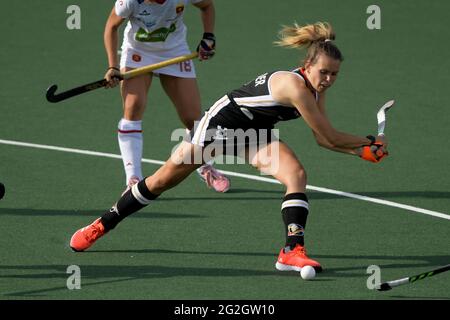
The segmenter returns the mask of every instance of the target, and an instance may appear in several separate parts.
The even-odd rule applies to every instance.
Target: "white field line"
[[[444,219],[450,220],[450,215],[443,213],[412,206],[375,198],[360,195],[336,190],[332,189],[307,185],[307,189],[324,193],[327,193],[349,198],[370,202],[402,209],[409,211],[416,212]],[[8,140],[4,140],[0,139],[0,144],[34,148],[72,153],[117,159],[121,159],[121,155],[86,150],[45,145]],[[276,184],[281,184],[277,180],[270,178],[234,172],[222,170],[219,171],[229,176],[233,176],[258,181]],[[143,159],[142,162],[160,165],[164,164],[164,161],[153,160],[151,159]]]

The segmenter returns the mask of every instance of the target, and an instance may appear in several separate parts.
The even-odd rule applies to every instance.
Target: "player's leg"
[[[130,79],[123,80],[121,84],[121,91],[123,106],[123,116],[118,125],[118,140],[126,176],[126,184],[128,189],[134,184],[143,178],[141,166],[143,147],[142,121],[147,101],[147,96],[152,80],[152,74],[149,74]],[[131,70],[131,68],[124,68],[121,72]]]
[[[160,194],[176,186],[194,171],[203,164],[203,148],[185,141],[183,141],[174,152],[164,165],[159,168],[154,174],[145,179],[146,187],[153,193]]]
[[[97,240],[109,231],[113,229],[125,218],[148,205],[162,193],[167,190],[175,186],[182,181],[202,164],[202,148],[184,141],[180,145],[171,157],[167,160],[165,164],[152,175],[132,186],[130,190],[126,191],[110,210],[105,212],[102,216],[89,225],[76,231],[72,237],[70,243],[71,248],[75,251],[83,251],[89,248]],[[195,163],[195,159],[200,159],[199,163]],[[195,156],[195,151],[201,156]]]
[[[306,254],[304,246],[304,239],[306,223],[309,211],[309,206],[308,199],[305,193],[306,187],[306,173],[304,168],[292,150],[284,143],[280,141],[276,141],[261,147],[252,155],[250,151],[250,161],[252,165],[259,169],[262,173],[271,175],[286,186],[286,192],[282,203],[281,212],[285,228],[286,239],[285,246],[281,251],[276,266],[280,270],[293,270],[300,271],[301,267],[308,265],[313,266],[317,271],[321,271],[321,267],[319,263],[309,258]]]
[[[194,125],[194,121],[199,120],[201,115],[201,106],[200,95],[196,79],[194,78],[184,78],[161,74],[160,78],[162,86],[174,105],[176,109],[180,119],[187,129],[192,129]],[[212,188],[218,192],[227,192],[230,186],[230,182],[228,178],[218,171],[212,166],[213,160],[198,169],[199,176],[204,180],[208,187]]]
[[[196,78],[183,78],[170,75],[160,74],[160,81],[163,88],[175,107],[179,117],[184,126],[191,131],[194,125],[194,121],[199,120],[201,116],[201,106],[199,90],[197,84]]]

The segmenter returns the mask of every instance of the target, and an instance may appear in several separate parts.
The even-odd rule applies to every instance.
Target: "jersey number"
[[[266,74],[261,75],[255,79],[255,87],[259,85],[261,85],[265,83],[266,82],[266,78],[268,73],[264,73]]]
[[[180,71],[181,72],[191,72],[192,70],[191,62],[190,60],[188,61],[181,62],[179,63]]]

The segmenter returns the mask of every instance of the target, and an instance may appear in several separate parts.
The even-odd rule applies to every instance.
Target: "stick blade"
[[[46,92],[46,97],[47,101],[54,103],[59,101],[56,96],[55,93],[58,87],[54,84],[49,87]]]
[[[377,114],[378,130],[378,135],[383,135],[384,133],[386,117],[386,112],[392,107],[395,102],[394,100],[390,100],[384,104],[379,110]]]
[[[385,282],[385,283],[380,284],[376,289],[379,291],[387,291],[392,289],[392,288],[389,284]]]
[[[385,113],[394,105],[395,101],[396,100],[390,100],[384,104],[379,110],[377,114],[378,123],[379,122],[381,122],[385,120]]]
[[[46,97],[48,101],[53,103],[62,101],[81,94],[106,86],[108,82],[104,79],[100,79],[100,80],[86,84],[55,94],[57,89],[57,85],[53,85],[48,88],[46,93]]]

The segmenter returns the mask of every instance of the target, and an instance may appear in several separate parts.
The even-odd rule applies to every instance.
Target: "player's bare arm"
[[[362,148],[344,148],[332,147],[334,146],[328,144],[326,140],[323,137],[313,130],[312,131],[312,132],[318,144],[323,147],[329,149],[333,151],[350,154],[353,155],[360,155],[361,153]],[[319,98],[317,103],[319,110],[324,117],[328,118],[325,106],[326,97],[326,93],[325,92],[320,94]]]
[[[108,87],[113,87],[118,85],[119,81],[116,77],[115,79],[114,76],[120,73],[119,67],[117,49],[118,51],[118,29],[125,19],[119,16],[115,12],[114,6],[106,23],[104,33],[104,43],[107,55],[108,61],[108,69],[104,77],[108,82]]]
[[[199,61],[211,59],[215,55],[215,51],[216,39],[214,34],[215,18],[215,8],[212,0],[205,0],[194,4],[194,5],[201,10],[201,18],[203,26],[204,33],[202,38],[197,48],[197,52],[199,53]]]
[[[214,31],[215,19],[215,9],[214,4],[212,0],[205,0],[194,4],[195,6],[201,10],[201,17],[203,25],[204,31],[205,32],[213,33]]]
[[[298,109],[298,110],[311,129],[323,138],[324,143],[333,148],[348,148],[353,149],[370,144],[370,139],[359,137],[339,132],[333,128],[326,116],[321,113],[314,97],[306,86],[303,80],[294,74],[289,72],[281,72],[274,75],[271,80],[271,84],[272,94],[275,99],[280,102],[287,105],[291,105]]]

